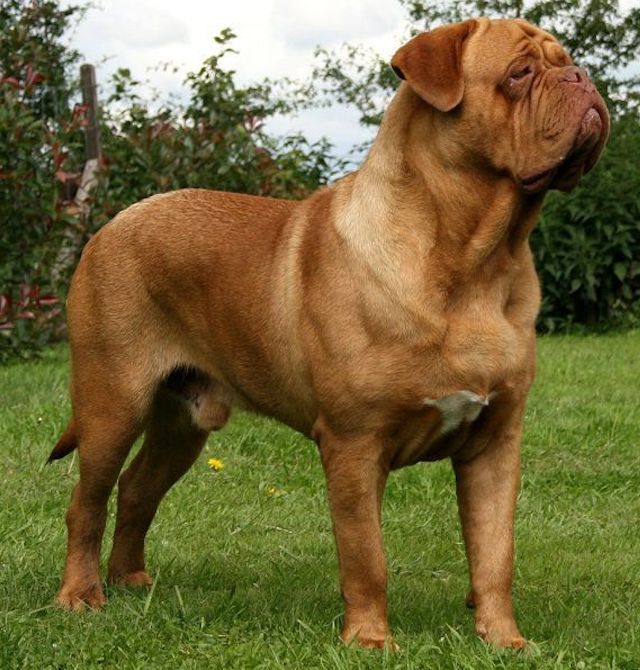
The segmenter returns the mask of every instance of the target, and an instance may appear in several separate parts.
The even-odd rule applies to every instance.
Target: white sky
[[[86,61],[96,64],[98,83],[104,83],[118,67],[129,67],[136,79],[147,79],[164,94],[183,91],[182,82],[187,71],[197,69],[206,57],[217,50],[212,38],[227,26],[238,36],[233,45],[240,53],[228,57],[225,65],[236,70],[239,82],[248,83],[266,77],[277,79],[285,76],[303,79],[311,72],[314,48],[318,45],[331,48],[346,42],[368,45],[389,60],[406,36],[406,21],[404,11],[397,0],[208,0],[100,0],[73,34],[72,44],[83,54]],[[368,138],[371,132],[359,127],[356,113],[338,106],[305,112],[294,119],[280,119],[270,124],[271,131],[282,133],[292,130],[302,130],[311,140],[325,135],[342,154],[355,143]],[[179,67],[179,73],[154,70],[162,62]],[[626,8],[640,5],[640,0],[622,0],[621,5]]]

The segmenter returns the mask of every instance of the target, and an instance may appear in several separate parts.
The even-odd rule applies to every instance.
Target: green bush
[[[265,131],[265,122],[276,114],[292,110],[290,103],[278,97],[269,82],[244,88],[236,85],[233,71],[222,67],[221,60],[233,51],[228,44],[235,36],[228,29],[215,39],[220,51],[206,60],[199,71],[189,74],[186,81],[190,96],[185,106],[162,105],[158,111],[151,112],[138,95],[139,85],[128,70],[120,70],[112,81],[114,92],[103,109],[102,138],[105,167],[102,184],[92,216],[94,226],[102,224],[125,206],[154,193],[188,187],[198,187],[284,198],[301,198],[317,188],[342,169],[342,163],[331,156],[331,145],[325,141],[310,143],[300,134],[274,138]]]
[[[27,359],[54,339],[59,339],[65,330],[65,326],[62,316],[62,309],[57,298],[52,295],[42,295],[39,286],[20,284],[15,291],[0,294],[0,336],[2,344],[0,348],[0,364],[16,358]]]
[[[28,357],[64,331],[64,322],[58,299],[52,292],[51,270],[60,247],[62,230],[72,221],[68,209],[72,195],[68,189],[68,179],[83,167],[83,110],[68,103],[74,88],[67,71],[77,62],[78,54],[63,43],[63,38],[71,21],[84,11],[79,7],[70,5],[63,9],[51,0],[43,0],[26,3],[21,0],[5,0],[0,6],[0,170],[0,363],[14,356]]]
[[[81,110],[55,119],[42,118],[29,103],[42,86],[41,75],[28,65],[24,79],[9,77],[0,78],[0,217],[2,224],[0,239],[0,287],[46,281],[49,271],[50,253],[56,245],[56,235],[60,227],[68,217],[66,206],[70,203],[63,187],[69,175],[81,169],[83,139],[80,130],[84,122]]]
[[[14,356],[28,357],[64,331],[62,309],[51,307],[59,302],[55,296],[40,297],[43,292],[52,292],[51,268],[61,243],[60,234],[71,218],[68,212],[69,199],[64,190],[70,171],[79,166],[77,158],[82,140],[80,129],[83,123],[83,112],[79,110],[57,120],[43,119],[30,102],[38,95],[43,78],[30,64],[25,69],[24,78],[4,77],[0,81],[0,259],[0,363]]]
[[[596,330],[618,326],[639,325],[640,317],[640,121],[637,114],[629,113],[615,120],[608,146],[598,166],[583,181],[580,187],[569,194],[552,193],[547,198],[541,222],[532,234],[532,243],[543,290],[543,300],[539,327],[549,331],[574,327]]]

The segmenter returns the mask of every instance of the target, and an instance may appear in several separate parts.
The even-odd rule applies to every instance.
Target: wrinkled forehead
[[[482,18],[477,20],[478,26],[469,39],[465,53],[465,60],[470,68],[479,73],[495,74],[518,58],[529,56],[541,57],[550,66],[561,66],[571,64],[571,59],[559,42],[550,34],[523,20],[491,20]]]

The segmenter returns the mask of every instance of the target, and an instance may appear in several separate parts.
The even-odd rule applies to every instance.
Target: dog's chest
[[[468,389],[464,389],[436,398],[424,398],[422,402],[423,407],[406,413],[403,419],[401,428],[394,433],[395,450],[392,467],[396,468],[423,460],[437,460],[454,454],[463,446],[479,420],[495,400],[498,394],[493,392],[483,396]]]
[[[385,310],[378,310],[378,321],[369,320],[367,334],[355,340],[344,328],[331,344],[331,357],[323,359],[328,365],[319,367],[323,406],[327,408],[336,431],[358,431],[387,436],[397,466],[425,459],[436,459],[450,455],[463,446],[466,439],[476,431],[484,416],[513,391],[527,388],[533,376],[534,331],[509,318],[503,296],[493,287],[491,291],[470,290],[470,295],[460,293],[454,309],[433,299],[427,308],[413,311],[412,320],[403,323],[395,317],[388,326],[384,320]]]
[[[463,424],[472,424],[495,397],[495,392],[482,396],[470,390],[465,389],[436,399],[427,398],[423,401],[425,406],[435,409],[438,413],[438,417],[440,422],[438,430],[437,437],[443,437],[458,429]]]
[[[446,372],[461,380],[469,380],[461,388],[477,387],[491,389],[508,382],[519,375],[522,369],[526,364],[529,335],[526,335],[504,315],[494,302],[469,302],[467,308],[451,315],[448,321],[447,333],[442,342],[440,353],[446,367]]]
[[[526,390],[533,377],[533,352],[527,335],[502,318],[490,319],[485,312],[484,318],[465,315],[464,320],[453,319],[442,341],[425,350],[424,357],[415,357],[415,372],[411,375],[412,399],[402,414],[402,428],[394,435],[396,455],[394,461],[395,468],[421,460],[435,460],[448,457],[467,448],[469,441],[481,430],[480,426],[513,391]]]

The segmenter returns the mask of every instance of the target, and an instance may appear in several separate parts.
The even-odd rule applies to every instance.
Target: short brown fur
[[[69,534],[67,560],[58,602],[73,609],[104,604],[98,563],[108,497],[134,440],[144,431],[144,446],[120,479],[118,515],[108,579],[120,584],[150,584],[144,563],[144,537],[164,493],[193,463],[211,430],[221,428],[235,405],[283,420],[317,442],[326,475],[346,610],[341,638],[372,648],[393,643],[387,622],[386,571],[380,526],[381,502],[389,471],[424,459],[451,458],[468,558],[477,634],[500,647],[525,645],[512,613],[513,521],[519,478],[519,455],[525,400],[535,372],[535,321],[541,297],[528,241],[548,187],[571,188],[597,160],[608,134],[608,113],[593,86],[551,36],[523,22],[477,19],[420,36],[404,46],[393,60],[406,78],[392,101],[368,158],[359,170],[299,203],[194,189],[152,197],[122,212],[88,243],[71,284],[68,303],[73,418],[50,458],[59,458],[78,445],[80,474],[67,516]]]

